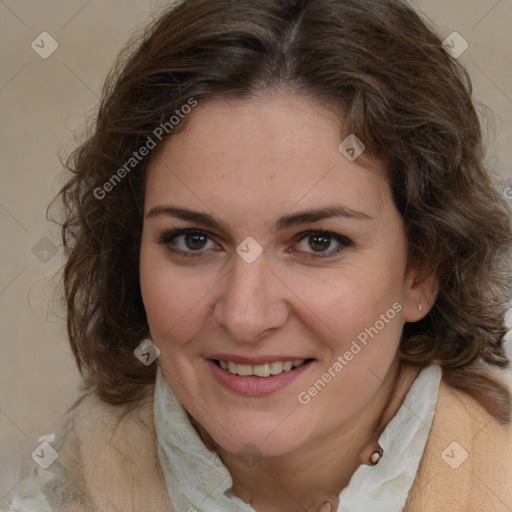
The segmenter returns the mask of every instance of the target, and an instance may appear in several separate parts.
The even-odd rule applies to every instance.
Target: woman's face
[[[395,207],[384,172],[363,168],[361,158],[350,162],[338,148],[345,137],[337,111],[290,93],[241,101],[213,100],[199,104],[190,115],[186,129],[168,138],[152,159],[148,169],[140,266],[142,293],[153,342],[160,348],[160,365],[184,407],[223,449],[236,453],[249,442],[264,456],[282,455],[348,426],[377,392],[394,361],[404,322],[419,320],[422,294],[414,269],[406,270],[407,245],[402,218]],[[305,362],[290,370],[290,362]]]

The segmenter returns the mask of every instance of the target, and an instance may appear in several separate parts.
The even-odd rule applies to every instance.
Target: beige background
[[[74,146],[73,133],[83,122],[85,115],[95,108],[103,80],[117,52],[133,31],[140,28],[155,9],[167,2],[152,0],[2,0],[0,5],[0,110],[2,117],[0,128],[0,227],[2,235],[0,258],[0,312],[1,316],[0,401],[0,500],[17,484],[20,460],[28,461],[40,435],[52,432],[54,423],[79,393],[79,376],[66,339],[62,311],[55,302],[50,302],[52,286],[58,281],[53,276],[63,263],[58,229],[46,222],[45,208],[58,189],[61,169],[57,155]],[[503,189],[512,182],[512,0],[417,0],[413,3],[430,18],[443,38],[457,30],[467,41],[470,47],[460,58],[467,66],[474,81],[476,98],[489,106],[495,115],[495,129],[488,132],[490,167],[495,168]],[[58,49],[46,59],[41,58],[30,45],[43,32],[47,32],[58,42]]]

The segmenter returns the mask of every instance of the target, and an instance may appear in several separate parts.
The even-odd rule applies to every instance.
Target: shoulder
[[[134,436],[147,435],[151,436],[154,432],[153,413],[153,396],[149,393],[138,403],[130,406],[126,405],[113,405],[105,402],[92,393],[85,395],[68,410],[59,423],[58,436],[62,443],[67,442],[74,438],[83,446],[87,445],[89,450],[91,443],[99,446],[104,443],[109,444],[125,443],[130,441]]]
[[[448,505],[453,512],[480,511],[509,511],[512,507],[512,424],[502,424],[493,417],[473,398],[463,391],[453,388],[442,380],[432,427],[419,470],[410,497],[408,510],[421,511],[439,510]]]
[[[153,399],[150,393],[134,407],[117,406],[106,403],[93,394],[87,394],[74,404],[60,420],[52,446],[59,455],[54,463],[44,471],[38,470],[38,478],[32,477],[31,486],[40,485],[39,493],[45,496],[51,511],[96,512],[155,510],[170,512],[174,510],[169,498],[164,476],[159,462],[157,442],[153,419]]]

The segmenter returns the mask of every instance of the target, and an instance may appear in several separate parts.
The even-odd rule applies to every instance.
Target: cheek
[[[301,319],[314,331],[317,338],[324,341],[334,349],[341,349],[361,332],[379,322],[377,327],[381,327],[381,315],[385,315],[385,328],[380,330],[394,333],[394,340],[398,336],[401,328],[401,312],[402,290],[401,269],[372,266],[369,258],[363,259],[361,263],[348,265],[335,274],[331,272],[322,277],[300,276],[289,274],[286,280],[287,284],[299,300],[295,300],[295,309]]]
[[[315,314],[309,313],[309,328],[320,342],[324,357],[318,371],[302,392],[311,397],[316,396],[315,403],[319,410],[332,407],[333,403],[342,405],[343,410],[332,419],[335,424],[342,416],[343,422],[354,414],[370,399],[380,386],[395,358],[403,328],[401,292],[400,282],[395,282],[391,275],[387,280],[383,275],[379,283],[375,283],[376,273],[358,272],[353,268],[351,279],[341,279],[324,290],[312,286],[308,291],[312,302],[316,296]],[[320,381],[328,382],[325,391],[318,392],[316,383]],[[304,304],[308,302],[308,297],[304,295]]]
[[[199,325],[198,317],[204,315],[205,297],[208,291],[214,284],[210,284],[206,276],[185,276],[183,272],[162,259],[161,254],[154,254],[158,251],[143,247],[141,251],[140,272],[140,281],[142,297],[153,341],[163,350],[171,343],[175,345],[183,344],[192,336]]]

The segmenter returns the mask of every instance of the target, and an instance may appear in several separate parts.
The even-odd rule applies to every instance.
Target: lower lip
[[[213,360],[207,360],[207,363],[218,382],[226,388],[241,395],[250,396],[259,396],[271,394],[283,388],[288,385],[310,369],[313,361],[308,361],[297,368],[293,370],[280,372],[280,374],[263,378],[255,376],[241,376],[232,374],[218,366]]]

